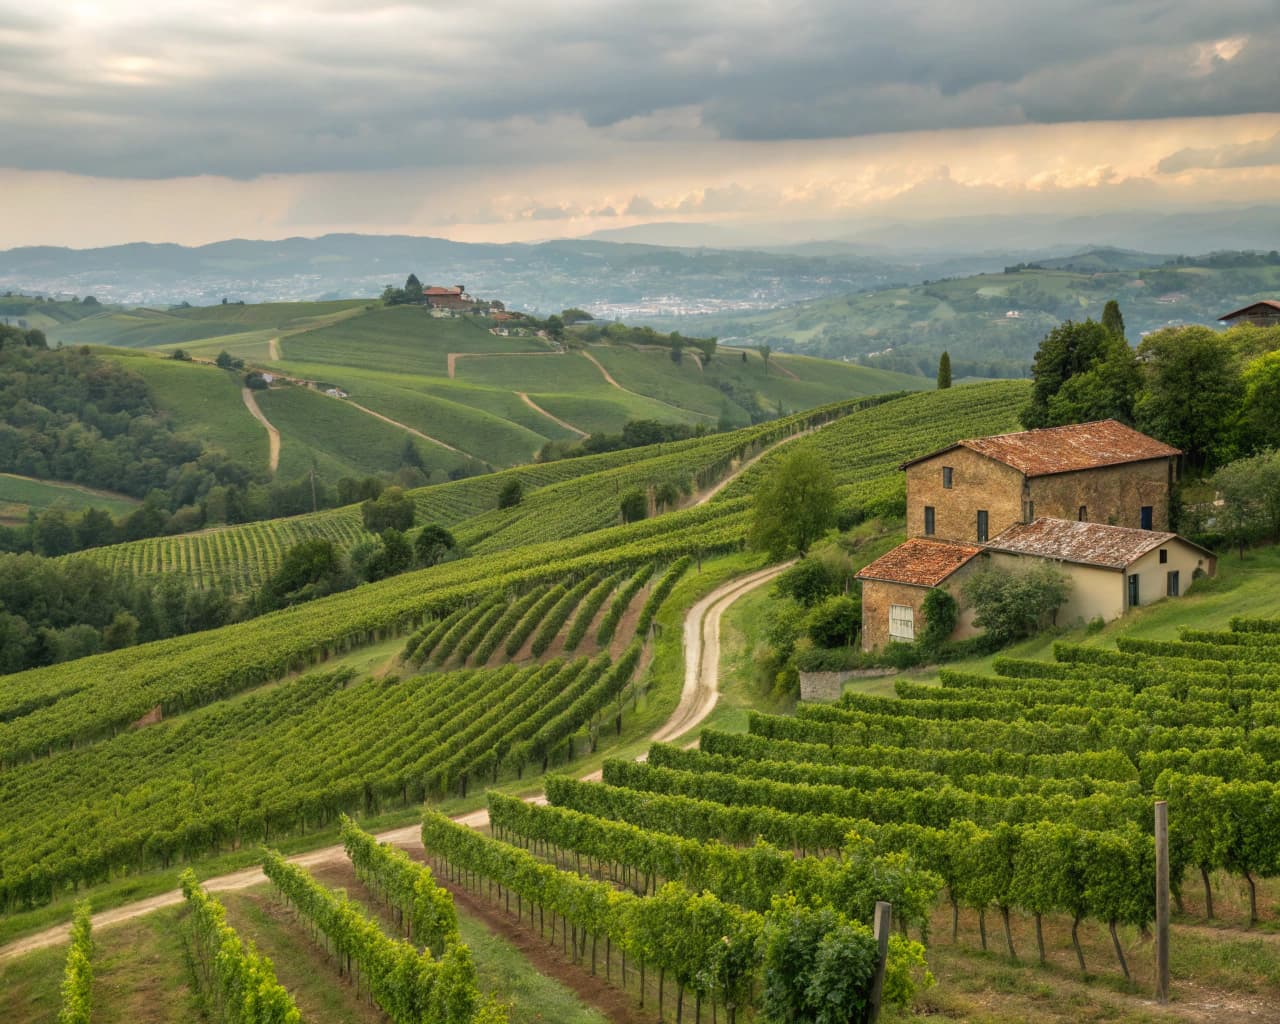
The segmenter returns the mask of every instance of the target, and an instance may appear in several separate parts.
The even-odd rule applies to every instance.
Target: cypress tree
[[[1125,327],[1123,317],[1117,300],[1112,299],[1106,303],[1102,316],[1102,326],[1114,336],[1120,339],[1125,339]]]
[[[937,389],[943,389],[950,388],[952,383],[951,361],[948,352],[944,351],[941,356],[939,362],[937,376]]]

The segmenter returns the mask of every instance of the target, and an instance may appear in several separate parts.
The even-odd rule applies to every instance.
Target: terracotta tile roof
[[[987,549],[1122,570],[1148,552],[1179,538],[1177,534],[1093,523],[1042,517],[1029,524],[1017,524],[1000,533],[986,545]]]
[[[1031,477],[1103,467],[1178,455],[1179,450],[1113,420],[1105,420],[959,441],[948,447],[904,463],[901,469],[960,447],[964,447],[1008,465]]]
[[[935,587],[983,551],[981,547],[914,538],[908,540],[866,566],[857,574],[857,578],[901,583],[924,587]]]
[[[461,287],[448,287],[432,286],[423,289],[423,294],[431,296],[455,296],[463,294]]]
[[[1267,312],[1280,312],[1280,301],[1270,300],[1262,300],[1253,303],[1224,315],[1218,317],[1218,321],[1224,321],[1232,319],[1250,312],[1260,307],[1267,307]]]

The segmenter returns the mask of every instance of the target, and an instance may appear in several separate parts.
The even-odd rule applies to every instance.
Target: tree
[[[258,604],[264,611],[305,601],[344,588],[347,567],[341,553],[329,539],[314,538],[296,543],[286,551],[278,568],[265,583],[259,596]]]
[[[835,484],[831,471],[816,450],[806,444],[798,446],[774,465],[756,492],[749,541],[754,549],[767,551],[772,558],[779,559],[794,551],[801,555],[835,523]]]
[[[816,557],[808,557],[798,561],[775,579],[774,590],[778,595],[792,598],[805,607],[811,607],[823,599],[836,593],[837,583],[835,577],[827,563]]]
[[[505,482],[499,492],[497,507],[501,509],[513,508],[521,503],[523,495],[522,484],[518,478],[512,478]]]
[[[962,593],[966,601],[976,612],[974,621],[993,641],[1002,645],[1033,634],[1051,621],[1058,608],[1066,601],[1070,590],[1070,579],[1059,570],[1046,563],[1037,563],[1021,571],[986,568],[971,575],[962,585]]]
[[[637,522],[647,517],[648,503],[645,493],[638,489],[633,489],[624,494],[619,505],[623,523]]]
[[[400,487],[388,487],[377,499],[367,500],[361,504],[362,519],[365,529],[372,533],[381,533],[389,529],[408,531],[413,525],[416,514],[416,507],[413,500]]]
[[[937,375],[937,389],[947,389],[951,387],[952,383],[952,373],[950,356],[948,352],[944,350],[939,361]]]
[[[455,549],[456,541],[452,534],[445,528],[436,524],[426,524],[419,533],[415,541],[415,553],[419,564],[430,567],[438,564],[447,554]]]
[[[771,346],[767,344],[763,344],[757,348],[763,360],[765,376],[767,376],[769,359],[772,352]]]
[[[564,309],[560,315],[563,322],[566,325],[592,321],[595,319],[593,315],[583,309],[572,307],[573,308]]]
[[[1212,484],[1221,495],[1223,503],[1223,521],[1230,539],[1243,550],[1244,545],[1263,535],[1280,541],[1280,451],[1266,450],[1257,455],[1229,463],[1214,474]]]
[[[1209,468],[1229,457],[1231,445],[1229,430],[1241,408],[1244,391],[1236,356],[1229,342],[1209,327],[1197,326],[1161,330],[1144,339],[1138,350],[1143,382],[1134,408],[1138,428],[1186,451],[1187,461],[1195,468]]]
[[[1104,355],[1111,335],[1101,324],[1089,319],[1081,323],[1067,321],[1050,331],[1041,342],[1033,363],[1033,382],[1032,399],[1021,415],[1022,425],[1029,429],[1050,425],[1049,403],[1069,378],[1090,370],[1096,361]]]
[[[252,371],[244,377],[244,386],[251,390],[264,390],[268,388],[268,384],[262,373],[258,371]]]
[[[114,650],[132,646],[137,642],[140,623],[137,617],[126,611],[118,611],[110,623],[103,629],[102,642],[105,649]]]
[[[1122,341],[1126,340],[1124,320],[1117,300],[1111,299],[1105,304],[1101,322],[1103,327],[1114,337]]]
[[[1122,338],[1111,337],[1107,342],[1102,354],[1088,371],[1071,376],[1049,400],[1047,426],[1112,419],[1132,425],[1134,421],[1134,409],[1141,382],[1140,370],[1136,354]]]
[[[1244,399],[1241,418],[1242,444],[1247,451],[1265,447],[1280,447],[1280,416],[1276,415],[1280,407],[1280,350],[1265,354],[1249,363],[1243,374]]]
[[[226,369],[231,369],[233,366],[233,357],[227,351],[223,350],[216,356],[215,363],[219,368]]]
[[[925,624],[919,639],[920,646],[931,654],[938,652],[951,636],[958,620],[959,608],[955,599],[948,591],[936,586],[926,593],[922,606]]]
[[[853,645],[861,623],[861,603],[852,597],[838,595],[825,598],[814,606],[804,620],[805,633],[816,646],[824,648],[848,647]]]
[[[178,361],[191,361],[191,357],[184,349],[178,348],[172,352],[171,358]]]
[[[553,314],[546,320],[545,331],[548,337],[554,341],[559,342],[563,342],[565,335],[565,323],[561,317]]]
[[[407,277],[403,291],[403,297],[402,301],[407,304],[420,304],[423,300],[423,286],[415,274],[411,273]]]

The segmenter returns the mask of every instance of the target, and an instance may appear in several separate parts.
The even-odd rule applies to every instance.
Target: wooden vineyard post
[[[877,900],[874,917],[874,932],[877,944],[877,961],[868,1003],[868,1024],[875,1024],[879,1017],[881,1006],[892,914],[892,904]]]
[[[1168,838],[1168,801],[1161,800],[1155,802],[1156,897],[1156,999],[1161,1004],[1167,1004],[1169,997],[1169,910],[1170,876]]]

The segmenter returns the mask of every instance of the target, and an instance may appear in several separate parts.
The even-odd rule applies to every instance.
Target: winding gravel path
[[[655,741],[668,741],[681,737],[702,723],[713,712],[719,695],[720,623],[722,615],[738,598],[770,582],[788,567],[788,563],[767,567],[723,584],[691,606],[684,619],[685,680],[679,702],[671,716],[650,738]],[[97,930],[184,902],[180,889],[171,891],[94,914],[92,925]],[[68,941],[70,923],[49,928],[0,947],[0,961]],[[211,892],[233,891],[266,883],[262,869],[254,867],[205,880],[202,884]],[[345,861],[343,846],[333,845],[290,857],[290,861],[306,868]],[[420,844],[420,827],[415,824],[377,834],[378,840],[402,847]],[[487,807],[454,817],[458,822],[478,829],[488,824]],[[546,796],[540,793],[527,799],[532,803],[546,804]],[[585,781],[598,781],[602,773],[597,771],[583,777]]]
[[[262,424],[268,433],[269,441],[269,470],[273,476],[278,469],[281,441],[279,432],[267,419],[256,402],[256,398],[252,390],[247,387],[242,387],[242,399],[250,414]]]

